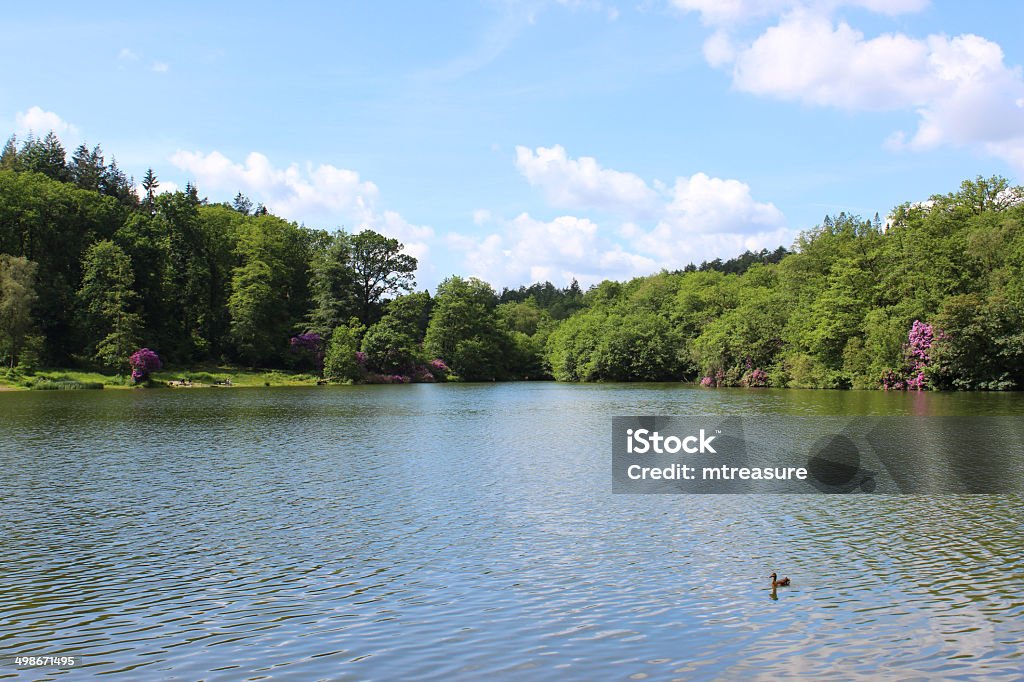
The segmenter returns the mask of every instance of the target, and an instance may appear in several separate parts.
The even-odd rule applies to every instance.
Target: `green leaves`
[[[355,286],[360,306],[361,321],[367,325],[385,296],[411,291],[415,285],[416,259],[402,252],[404,246],[396,239],[388,238],[371,230],[364,230],[350,238],[351,264]]]
[[[108,240],[94,243],[87,251],[83,260],[83,280],[77,295],[83,307],[86,325],[91,337],[99,339],[94,346],[93,356],[101,365],[109,369],[122,369],[126,367],[130,354],[137,348],[139,339],[140,317],[133,309],[136,298],[131,260],[119,246]]]
[[[508,377],[510,367],[506,360],[510,341],[508,335],[500,326],[495,312],[496,296],[490,285],[475,278],[464,279],[456,276],[445,280],[438,288],[433,311],[424,342],[425,351],[429,356],[443,359],[456,374],[467,380],[490,380]]]
[[[37,265],[23,257],[15,257],[5,254],[0,254],[0,360],[12,368],[17,364],[27,337],[32,328],[31,309],[37,299],[35,280]]]
[[[361,338],[366,328],[357,320],[353,318],[347,325],[340,326],[333,330],[325,358],[324,367],[324,377],[329,381],[339,383],[356,381],[361,377],[364,371],[357,358]]]

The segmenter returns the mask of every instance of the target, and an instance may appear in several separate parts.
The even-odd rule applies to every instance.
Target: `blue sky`
[[[137,179],[151,165],[167,190],[193,181],[210,201],[225,201],[241,191],[287,218],[323,229],[371,227],[399,238],[421,259],[419,285],[432,287],[448,274],[476,275],[500,287],[547,279],[559,284],[624,278],[756,248],[790,245],[797,231],[815,226],[826,213],[886,214],[895,204],[953,190],[967,177],[996,174],[1024,181],[1024,48],[1020,39],[1024,2],[924,0],[537,0],[450,3],[249,3],[230,8],[214,3],[16,5],[6,8],[0,54],[5,76],[0,83],[0,124],[19,135],[55,128],[69,150],[81,142],[98,143]]]

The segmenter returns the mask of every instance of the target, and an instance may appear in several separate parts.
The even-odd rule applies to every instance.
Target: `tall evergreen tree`
[[[23,257],[16,257],[6,254],[0,254],[0,357],[8,362],[12,368],[16,365],[26,338],[32,326],[31,309],[37,298],[35,287],[36,264]]]
[[[152,168],[147,169],[142,181],[142,187],[145,194],[143,201],[146,206],[152,208],[156,194],[156,190],[160,184]]]
[[[23,150],[23,163],[26,170],[42,173],[55,180],[62,181],[67,180],[66,153],[58,137],[54,132],[50,131],[42,140],[35,140],[30,138]]]
[[[238,192],[234,198],[232,204],[233,209],[245,215],[249,215],[252,211],[253,207],[252,201],[241,192]]]
[[[8,139],[0,153],[0,170],[21,170],[21,163],[18,152],[16,135],[12,135]]]
[[[90,151],[84,143],[77,147],[73,155],[72,160],[68,167],[68,175],[70,180],[80,188],[97,192],[101,191],[104,176],[106,169],[101,148],[98,144]]]
[[[134,180],[126,176],[117,165],[116,158],[112,158],[111,163],[104,169],[101,180],[100,190],[104,195],[113,197],[125,206],[136,207],[139,203],[139,199],[133,188]]]
[[[340,230],[331,236],[325,246],[315,253],[310,268],[310,280],[309,284],[312,306],[306,320],[306,328],[321,335],[325,339],[330,337],[335,329],[345,324],[353,317],[357,315],[358,309],[354,286],[355,280],[350,242],[351,236],[345,232]]]
[[[273,286],[273,271],[263,260],[253,260],[235,269],[232,284],[232,293],[228,302],[231,318],[231,336],[238,355],[252,367],[269,360],[284,339],[274,339],[275,320],[280,310]]]
[[[133,308],[136,298],[131,259],[120,247],[107,239],[93,244],[86,253],[83,260],[83,281],[77,295],[84,309],[86,325],[92,338],[96,340],[92,357],[108,369],[125,369],[130,355],[138,346],[138,337],[141,320]]]

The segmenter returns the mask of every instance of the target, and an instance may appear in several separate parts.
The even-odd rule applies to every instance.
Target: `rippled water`
[[[781,676],[926,679],[981,675],[995,679],[1021,679],[1024,658],[1024,496],[612,496],[609,439],[613,414],[1024,414],[1024,396],[700,390],[669,386],[517,384],[0,394],[0,678],[69,679],[116,672],[128,679],[194,680],[460,678],[605,679],[777,679]],[[80,655],[75,669],[13,667],[14,655]],[[766,576],[775,569],[794,580],[772,599]]]

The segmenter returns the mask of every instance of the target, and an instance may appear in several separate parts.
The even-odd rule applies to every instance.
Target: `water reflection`
[[[820,678],[841,669],[851,679],[1019,675],[1024,624],[1023,496],[611,496],[607,445],[611,416],[625,414],[1024,414],[1022,396],[696,390],[673,387],[522,385],[498,386],[410,386],[350,388],[0,395],[0,485],[6,494],[0,521],[2,652],[81,655],[85,671],[141,678],[258,679],[529,676],[586,679],[610,676],[776,678],[783,674]],[[4,662],[0,676],[60,680],[75,671],[17,671]],[[764,575],[783,566],[795,586],[768,593]]]

